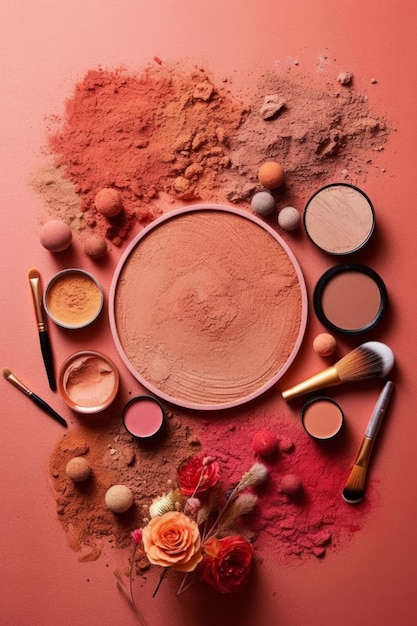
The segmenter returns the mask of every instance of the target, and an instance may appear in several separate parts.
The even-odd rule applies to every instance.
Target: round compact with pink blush
[[[131,399],[125,406],[123,412],[123,423],[127,431],[135,437],[140,439],[152,437],[159,432],[163,425],[165,413],[162,404],[154,397],[146,395],[142,395]]]

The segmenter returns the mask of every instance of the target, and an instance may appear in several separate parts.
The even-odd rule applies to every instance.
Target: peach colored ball
[[[105,256],[107,251],[107,247],[106,240],[98,234],[92,234],[85,239],[84,244],[84,251],[86,255],[94,259],[99,259]]]
[[[268,456],[272,454],[276,451],[278,442],[274,434],[267,430],[261,430],[256,432],[252,440],[252,446],[255,453],[261,456]]]
[[[46,249],[52,252],[60,252],[66,250],[70,245],[72,241],[72,232],[69,226],[61,220],[50,220],[45,222],[41,228],[39,237],[41,245]]]
[[[85,458],[81,457],[74,457],[69,460],[66,466],[66,475],[74,482],[80,482],[86,480],[90,476],[91,470],[90,466],[88,462]]]
[[[134,498],[132,492],[129,487],[122,485],[114,485],[108,489],[105,495],[105,502],[108,509],[115,513],[122,513],[128,510],[132,506]]]
[[[336,340],[334,336],[328,333],[321,333],[316,336],[313,342],[313,350],[319,355],[324,357],[329,356],[335,351],[336,347]]]
[[[120,213],[122,209],[122,200],[121,195],[116,189],[110,188],[103,188],[96,194],[94,202],[96,208],[103,216],[108,217],[114,217]]]
[[[288,474],[283,476],[280,485],[280,491],[286,495],[291,496],[297,495],[301,492],[302,488],[302,483],[300,479],[297,475],[293,474]]]
[[[258,171],[258,177],[259,181],[262,185],[268,189],[275,189],[279,187],[283,182],[285,177],[285,173],[283,167],[278,162],[272,161],[267,161],[261,165]]]

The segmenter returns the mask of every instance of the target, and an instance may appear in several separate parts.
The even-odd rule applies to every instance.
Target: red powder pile
[[[64,118],[50,132],[48,149],[53,160],[33,176],[32,185],[42,196],[49,213],[64,220],[82,235],[97,232],[119,246],[133,225],[145,225],[159,214],[164,203],[184,204],[191,201],[240,203],[248,206],[252,196],[260,187],[257,177],[258,167],[267,159],[278,159],[286,173],[286,184],[279,189],[278,199],[282,206],[306,200],[320,182],[327,182],[333,176],[353,182],[365,177],[372,164],[369,151],[382,151],[389,132],[384,121],[370,111],[366,99],[350,87],[341,86],[339,82],[319,86],[306,76],[292,75],[290,71],[261,76],[252,91],[244,95],[233,93],[231,80],[214,78],[204,68],[182,69],[180,65],[154,64],[136,75],[122,70],[90,70],[67,101]],[[117,217],[108,220],[99,214],[94,205],[96,192],[108,186],[121,192],[124,209]]]
[[[58,518],[65,530],[70,547],[77,552],[81,561],[98,559],[105,541],[119,550],[131,546],[131,531],[145,524],[151,499],[168,492],[176,480],[176,471],[182,460],[201,451],[218,459],[220,466],[220,480],[225,491],[234,486],[255,461],[265,463],[270,475],[264,486],[256,491],[259,499],[256,509],[245,521],[253,536],[256,554],[271,557],[283,566],[288,559],[309,556],[322,557],[328,547],[334,549],[343,547],[354,532],[360,529],[369,504],[352,507],[343,501],[341,494],[352,464],[352,458],[343,454],[343,436],[339,446],[333,441],[321,446],[309,438],[296,418],[281,413],[247,412],[243,410],[233,417],[192,415],[175,411],[168,413],[166,428],[161,437],[153,441],[139,443],[127,433],[118,419],[103,428],[78,427],[60,440],[50,458],[50,473],[57,506]],[[115,483],[128,486],[134,494],[134,507],[124,514],[113,514],[105,506],[104,497],[106,490]],[[277,437],[277,451],[269,457],[256,457],[252,447],[253,436],[260,429],[268,429]],[[92,474],[84,483],[73,483],[65,474],[66,463],[75,456],[84,456],[92,469]],[[280,491],[281,479],[288,474],[294,474],[301,480],[302,490],[290,497]],[[143,572],[149,564],[143,556],[138,563],[138,569]]]

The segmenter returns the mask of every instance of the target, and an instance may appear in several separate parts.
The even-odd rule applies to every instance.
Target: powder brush
[[[282,396],[286,401],[309,392],[312,392],[327,387],[335,386],[347,382],[351,382],[358,381],[369,378],[381,378],[388,374],[394,363],[394,356],[392,351],[386,344],[375,341],[370,341],[360,345],[354,349],[333,365],[318,373],[289,389],[282,392]]]
[[[353,467],[349,476],[342,494],[343,499],[350,504],[355,504],[359,502],[363,499],[365,492],[365,486],[368,468],[372,450],[377,433],[388,404],[392,392],[393,386],[392,381],[388,381],[384,386],[378,398],[366,429],[365,434]]]
[[[33,300],[37,324],[42,355],[47,375],[50,388],[54,391],[56,390],[56,382],[54,370],[53,358],[49,335],[47,330],[45,318],[42,301],[42,292],[40,274],[37,269],[32,268],[28,274],[29,281],[32,293]]]
[[[3,368],[2,372],[4,377],[26,395],[30,399],[42,410],[62,425],[67,427],[67,423],[65,419],[61,416],[49,405],[32,391],[19,379],[7,368]]]

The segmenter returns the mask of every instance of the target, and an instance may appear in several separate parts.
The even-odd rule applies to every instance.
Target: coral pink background
[[[412,625],[417,621],[415,574],[417,563],[415,478],[417,474],[415,411],[416,403],[415,360],[416,262],[415,237],[417,233],[415,157],[417,119],[414,111],[417,7],[413,2],[345,0],[214,0],[204,3],[187,0],[105,0],[60,0],[3,0],[0,8],[1,148],[0,248],[2,257],[1,316],[1,361],[74,423],[75,419],[45,384],[27,279],[28,269],[36,266],[45,277],[60,268],[57,260],[40,247],[37,236],[40,201],[27,185],[27,178],[43,158],[39,151],[45,140],[45,114],[62,113],[65,98],[87,69],[101,65],[139,68],[157,55],[163,59],[190,58],[226,75],[236,70],[243,84],[261,69],[298,61],[307,72],[325,72],[332,78],[345,69],[354,73],[358,90],[366,93],[373,108],[388,115],[398,130],[391,135],[383,159],[386,172],[372,170],[363,188],[377,206],[379,237],[374,266],[385,277],[391,300],[391,311],[382,339],[393,348],[397,361],[394,377],[396,390],[372,466],[381,498],[368,517],[364,527],[342,552],[330,552],[324,561],[301,561],[298,566],[275,563],[260,568],[243,600],[187,594],[179,601],[164,585],[156,600],[143,600],[142,609],[149,626],[237,625],[342,626],[354,623]],[[1,379],[0,435],[1,439],[0,622],[8,626],[71,626],[137,624],[137,619],[116,589],[112,570],[123,565],[111,550],[96,562],[81,564],[67,546],[47,483],[47,462],[51,449],[62,432],[60,426],[35,410],[25,397]],[[359,432],[363,431],[376,394],[362,390],[345,397]],[[51,329],[55,350],[62,355],[75,350],[68,336]],[[311,349],[287,376],[288,383],[311,371]],[[317,276],[324,268],[324,260],[315,254],[310,269]],[[91,347],[101,348],[99,332],[88,337]],[[140,596],[149,599],[152,580]],[[318,329],[311,321],[309,339]],[[108,345],[107,353],[114,355],[114,346]]]

